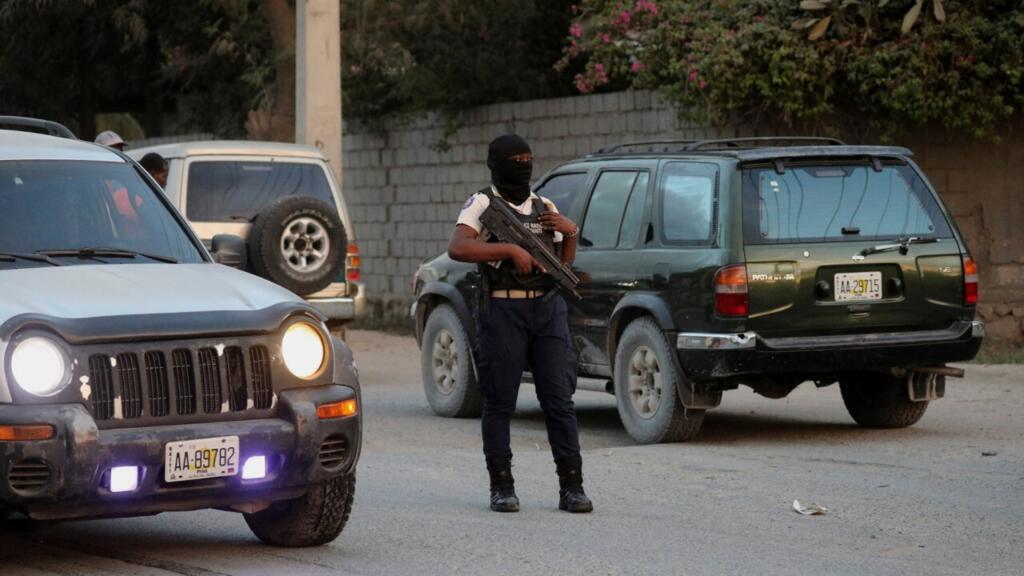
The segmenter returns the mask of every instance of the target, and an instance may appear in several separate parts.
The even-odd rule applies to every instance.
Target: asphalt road
[[[258,544],[239,515],[214,511],[165,514],[149,518],[46,524],[17,520],[0,529],[0,575],[206,575],[643,574],[816,574],[983,575],[1024,573],[1024,368],[1017,366],[969,366],[967,379],[949,383],[947,398],[934,404],[916,427],[894,431],[862,431],[847,417],[836,386],[820,390],[806,384],[785,400],[767,400],[743,389],[726,394],[722,407],[707,417],[702,434],[694,443],[636,447],[622,429],[611,397],[587,391],[577,394],[587,490],[597,505],[594,514],[576,516],[557,512],[557,481],[546,442],[541,414],[531,387],[524,387],[513,429],[517,487],[524,509],[516,515],[490,513],[476,421],[438,419],[428,410],[419,385],[418,352],[411,339],[364,332],[350,333],[364,386],[366,435],[353,514],[344,534],[330,546],[311,549],[276,549]],[[803,517],[790,510],[794,498],[828,506],[828,515]]]

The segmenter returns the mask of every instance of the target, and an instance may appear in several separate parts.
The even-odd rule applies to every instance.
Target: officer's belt
[[[511,289],[509,290],[495,290],[490,293],[491,298],[516,299],[542,298],[548,292],[543,290],[533,290]]]

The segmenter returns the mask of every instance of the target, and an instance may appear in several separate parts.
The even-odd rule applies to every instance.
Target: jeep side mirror
[[[239,269],[244,269],[247,260],[246,247],[245,241],[239,236],[227,234],[221,234],[213,236],[211,244],[211,250],[213,258],[216,263]]]

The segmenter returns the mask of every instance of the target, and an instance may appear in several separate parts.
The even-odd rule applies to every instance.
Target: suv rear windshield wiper
[[[50,257],[68,257],[91,258],[100,257],[129,258],[142,257],[166,263],[178,263],[177,259],[173,257],[123,249],[109,248],[97,247],[99,248],[88,248],[38,251],[36,254]]]
[[[61,263],[44,254],[31,254],[8,252],[0,252],[0,261],[13,261],[20,259],[46,263],[55,266],[61,266]]]
[[[898,239],[898,243],[894,244],[884,244],[864,249],[859,253],[864,256],[873,254],[898,250],[903,255],[907,255],[910,245],[914,244],[935,243],[939,242],[939,238],[927,238],[910,237]]]

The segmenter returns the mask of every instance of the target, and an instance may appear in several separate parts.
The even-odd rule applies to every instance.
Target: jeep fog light
[[[242,471],[242,479],[244,480],[261,479],[266,477],[267,471],[267,464],[266,457],[262,455],[257,456],[252,456],[246,459]]]
[[[134,466],[117,466],[110,469],[110,492],[115,493],[132,492],[137,490],[139,482],[139,474],[138,467]]]
[[[14,379],[21,388],[35,396],[52,396],[65,387],[69,381],[68,361],[63,351],[53,340],[43,337],[30,337],[17,344],[11,356],[10,367]]]
[[[286,366],[292,374],[303,379],[310,379],[319,372],[324,362],[326,355],[325,343],[319,332],[310,324],[305,322],[297,322],[288,327],[282,339],[282,355]]]

